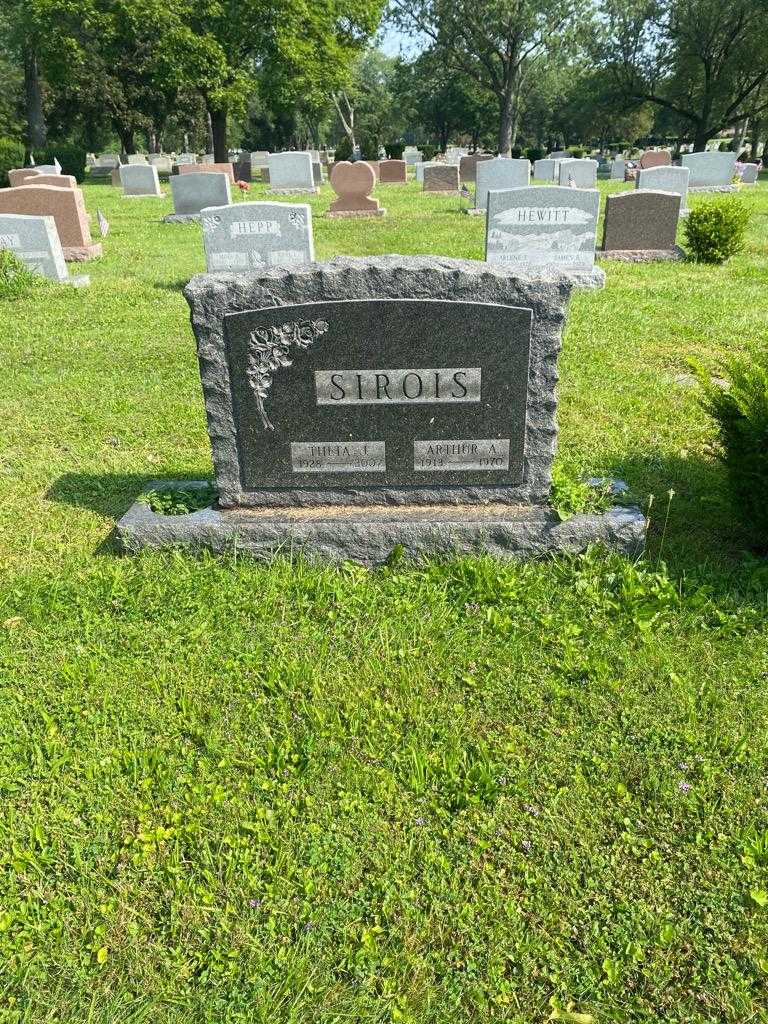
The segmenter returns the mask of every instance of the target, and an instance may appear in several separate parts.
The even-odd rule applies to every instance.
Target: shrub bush
[[[402,160],[405,144],[403,143],[392,143],[385,146],[386,153],[388,158],[391,159]]]
[[[513,159],[519,159],[522,157],[523,153],[522,147],[519,146],[511,147],[510,154]]]
[[[360,145],[360,151],[362,160],[371,161],[375,161],[379,159],[379,153],[380,143],[376,137],[369,136],[361,140]]]
[[[574,159],[580,159],[584,157],[586,153],[585,149],[581,147],[570,147],[569,151]]]
[[[23,262],[13,253],[8,250],[0,249],[0,299],[18,298],[24,295],[37,285],[40,280],[39,276],[27,268]]]
[[[7,173],[9,170],[23,167],[25,153],[23,144],[12,139],[4,138],[0,138],[0,187],[5,187],[9,185]]]
[[[424,163],[433,160],[439,150],[436,145],[425,143],[419,147],[423,157]]]
[[[530,162],[535,163],[537,160],[544,159],[546,155],[546,151],[542,147],[532,146],[527,149],[526,155]]]
[[[335,147],[335,162],[351,160],[353,155],[351,142],[347,136],[344,136],[337,144]]]
[[[727,387],[714,381],[711,374],[698,364],[692,364],[701,387],[700,403],[716,422],[722,447],[721,458],[727,469],[729,487],[737,513],[751,531],[757,544],[764,550],[768,547],[768,347],[761,350],[755,350],[746,358],[733,358],[722,363],[719,370],[730,383]]]
[[[49,143],[45,148],[35,151],[34,155],[36,164],[53,164],[56,158],[60,162],[62,174],[73,175],[79,184],[85,180],[86,166],[86,150],[80,147],[69,143]]]
[[[696,261],[713,264],[721,264],[743,248],[746,227],[749,217],[749,212],[741,199],[732,195],[721,195],[702,201],[692,209],[685,221],[684,232],[690,256]]]

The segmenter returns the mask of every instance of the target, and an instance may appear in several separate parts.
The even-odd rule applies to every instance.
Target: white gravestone
[[[254,151],[250,154],[252,170],[257,168],[260,169],[268,168],[268,159],[270,155],[269,151]]]
[[[741,180],[743,184],[755,184],[757,183],[760,166],[758,163],[747,163],[743,165],[741,176]]]
[[[733,187],[732,181],[735,169],[736,155],[731,152],[710,151],[685,154],[681,157],[682,166],[686,167],[690,170],[689,188],[716,189],[728,190]]]
[[[491,160],[479,162],[476,168],[476,187],[475,206],[477,210],[486,210],[489,190],[504,190],[519,187],[524,187],[530,185],[530,162],[526,159],[511,159],[498,157]]]
[[[96,160],[96,166],[102,167],[115,168],[120,166],[120,159],[118,154],[109,153],[99,154]]]
[[[533,179],[553,181],[556,178],[559,161],[550,158],[536,160],[534,164]]]
[[[175,161],[176,165],[191,164],[197,164],[197,158],[196,154],[190,153],[183,153],[179,154]]]
[[[222,172],[209,172],[202,171],[179,175],[175,175],[170,179],[174,208],[174,213],[165,217],[165,221],[199,220],[201,211],[205,208],[213,206],[229,206],[231,201],[228,175]]]
[[[572,184],[578,188],[595,188],[597,183],[597,161],[589,159],[572,159],[560,161],[559,172],[558,185],[563,186],[568,186]]]
[[[624,181],[626,176],[626,163],[623,159],[617,158],[611,162],[610,169],[610,179],[615,180]]]
[[[144,165],[148,163],[147,156],[144,154],[129,154],[127,157],[127,161],[128,165]]]
[[[0,250],[9,250],[21,260],[27,268],[51,280],[76,286],[84,286],[89,284],[89,276],[70,277],[64,258],[62,247],[53,217],[10,214],[0,214]]]
[[[307,152],[287,152],[276,154],[269,154],[268,163],[270,186],[268,192],[273,193],[316,193],[317,188],[314,182],[311,153]]]
[[[314,255],[311,212],[309,205],[265,202],[249,202],[201,210],[201,219],[207,268],[208,272],[225,271],[243,272],[278,265],[299,265],[314,262]]]
[[[147,164],[130,164],[121,166],[119,170],[121,186],[125,197],[133,198],[138,197],[158,197],[162,195],[160,188],[157,167]]]
[[[157,154],[149,156],[149,163],[157,169],[158,174],[170,175],[172,172],[172,164],[170,159],[168,156]]]
[[[636,189],[673,192],[681,195],[680,216],[688,215],[687,198],[690,170],[686,167],[678,167],[670,165],[665,165],[646,169],[639,169],[636,176],[635,183]]]
[[[489,193],[486,239],[486,261],[518,267],[523,271],[547,269],[569,271],[592,271],[594,266],[597,223],[599,211],[599,191],[558,186],[532,186]]]

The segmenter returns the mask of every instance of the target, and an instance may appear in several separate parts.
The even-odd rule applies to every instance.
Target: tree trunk
[[[731,144],[731,151],[735,152],[737,155],[741,153],[743,146],[744,138],[746,133],[748,122],[745,120],[738,123],[735,128],[734,137]]]
[[[135,136],[133,128],[116,125],[116,130],[121,141],[122,152],[127,155],[131,155],[136,153]]]
[[[44,147],[47,139],[47,130],[44,116],[42,92],[42,86],[40,78],[36,55],[33,50],[26,50],[24,56],[24,73],[26,116],[27,122],[27,161],[32,154],[34,150]]]
[[[708,129],[704,129],[701,125],[697,125],[694,135],[693,146],[693,152],[701,152],[706,150],[706,146],[709,139],[709,133]]]
[[[512,94],[511,83],[509,83],[501,99],[500,106],[500,123],[498,137],[498,144],[497,149],[500,156],[510,157],[511,153],[514,115],[513,110],[513,98]]]
[[[751,125],[750,138],[751,145],[750,152],[750,157],[753,162],[758,161],[758,150],[762,129],[762,119],[758,116],[753,116],[750,120]]]
[[[227,109],[224,108],[210,111],[213,146],[214,161],[218,163],[228,163],[227,125]]]

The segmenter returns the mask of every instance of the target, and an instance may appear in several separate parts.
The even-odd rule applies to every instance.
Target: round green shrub
[[[519,146],[511,147],[510,154],[513,159],[519,159],[522,157],[523,153],[522,147]]]
[[[749,212],[741,198],[731,195],[722,195],[703,200],[692,209],[685,221],[684,231],[689,255],[694,261],[712,264],[721,264],[742,249],[744,245],[745,231],[749,216]]]
[[[378,139],[373,136],[368,136],[361,140],[360,145],[361,159],[368,161],[375,161],[379,159],[379,152],[380,144]]]
[[[531,146],[526,151],[526,156],[530,162],[534,163],[538,160],[544,159],[546,155],[546,151],[544,148],[537,146]]]
[[[574,159],[579,159],[583,158],[586,154],[586,150],[581,147],[570,147],[569,151]]]
[[[405,144],[403,143],[390,143],[385,146],[386,153],[388,158],[391,159],[402,160]]]
[[[352,160],[353,152],[351,142],[348,136],[344,136],[337,144],[335,148],[335,162]]]
[[[39,283],[39,277],[32,271],[13,253],[9,250],[0,249],[0,299],[8,299],[21,297],[27,293]]]
[[[25,153],[23,144],[12,139],[6,138],[0,138],[0,187],[7,187],[9,184],[7,173],[10,170],[24,167],[24,159]]]
[[[437,153],[438,149],[435,145],[427,143],[420,146],[424,163],[433,160]]]

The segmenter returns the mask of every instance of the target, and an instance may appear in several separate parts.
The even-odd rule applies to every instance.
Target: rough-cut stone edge
[[[686,259],[686,253],[680,246],[676,246],[672,249],[666,250],[597,250],[596,254],[599,258],[621,262],[644,263],[662,261],[680,261]]]
[[[154,513],[145,502],[136,501],[117,524],[114,533],[122,551],[132,554],[146,548],[182,547],[189,551],[212,550],[218,553],[238,550],[265,561],[279,555],[300,555],[325,561],[354,561],[371,567],[385,562],[395,548],[407,559],[486,554],[501,558],[533,558],[555,553],[579,553],[595,542],[632,557],[643,552],[647,522],[639,508],[615,506],[602,515],[578,514],[563,522],[549,506],[512,507],[507,515],[500,511],[479,506],[464,516],[450,516],[450,508],[425,512],[417,508],[376,510],[333,507],[311,517],[302,516],[302,510],[275,509],[272,513],[225,512],[215,506],[177,517]],[[207,481],[154,481],[147,486],[148,491],[182,486],[186,489],[208,487]]]
[[[483,262],[442,257],[389,255],[372,257],[338,257],[327,263],[313,263],[287,268],[268,268],[245,274],[196,275],[183,290],[191,309],[191,321],[195,335],[219,500],[225,508],[239,505],[396,504],[437,504],[545,502],[549,494],[556,441],[556,404],[557,362],[568,301],[573,287],[598,287],[605,274],[528,274]],[[438,487],[420,486],[355,489],[327,488],[242,491],[224,332],[224,317],[231,313],[313,302],[386,298],[468,301],[532,308],[533,317],[531,338],[523,483],[513,487],[472,486]]]
[[[64,258],[66,262],[84,262],[94,258],[102,257],[103,252],[103,248],[101,243],[95,243],[85,246],[63,246],[62,249]]]
[[[272,195],[312,194],[316,195],[320,193],[320,188],[316,187],[286,188],[276,187],[267,189],[267,194]]]
[[[386,215],[387,211],[384,207],[374,210],[330,211],[325,215],[331,219],[348,218],[354,218],[377,217]]]

